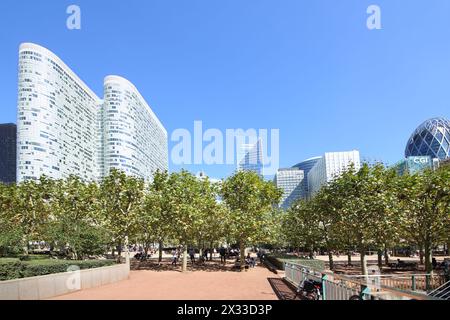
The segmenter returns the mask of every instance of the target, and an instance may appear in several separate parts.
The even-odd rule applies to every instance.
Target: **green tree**
[[[374,206],[374,202],[377,198],[380,185],[382,182],[378,176],[374,173],[375,169],[370,167],[368,164],[363,164],[360,170],[356,172],[352,166],[339,177],[332,182],[334,188],[336,188],[336,195],[343,200],[343,204],[340,218],[341,225],[346,232],[351,232],[352,234],[350,238],[355,240],[355,246],[359,249],[362,274],[367,274],[367,267],[366,252],[374,243],[375,236],[374,232],[377,228],[379,213],[378,207]]]
[[[292,204],[292,206],[287,210],[283,224],[283,231],[287,238],[288,243],[299,251],[302,248],[306,248],[309,252],[311,258],[313,255],[314,249],[320,246],[322,238],[322,230],[320,229],[320,225],[318,217],[311,202],[300,199]]]
[[[42,175],[38,181],[28,180],[17,185],[12,196],[13,205],[12,203],[13,212],[11,216],[12,221],[22,234],[22,242],[24,254],[28,256],[29,246],[29,242],[32,240],[41,240],[45,233],[44,231],[51,216],[51,208],[52,194],[54,190],[54,181]]]
[[[18,252],[21,245],[22,239],[22,235],[21,231],[20,226],[16,224],[13,218],[14,216],[14,202],[13,200],[15,192],[16,184],[6,185],[0,182],[0,256],[5,255],[12,253]]]
[[[399,195],[403,209],[405,213],[405,220],[402,225],[406,236],[410,241],[414,241],[423,246],[425,251],[425,266],[428,273],[433,271],[432,262],[432,250],[435,245],[445,242],[448,238],[450,231],[449,227],[450,201],[450,168],[445,166],[436,171],[428,170],[422,173],[402,176],[400,183],[400,191]]]
[[[61,249],[69,255],[75,260],[89,255],[103,253],[105,249],[106,235],[106,231],[98,224],[100,207],[99,200],[99,189],[97,184],[93,182],[89,183],[85,183],[78,177],[72,175],[66,179],[57,181],[52,202],[52,220],[47,229],[51,240],[59,245]]]
[[[152,183],[149,186],[143,200],[141,212],[138,216],[138,237],[144,244],[145,249],[148,250],[151,243],[158,242],[159,246],[159,263],[162,259],[162,251],[164,242],[172,236],[173,231],[171,217],[171,201],[169,181],[169,176],[167,172],[158,171],[154,175]]]
[[[118,259],[120,260],[123,245],[128,251],[128,238],[135,237],[138,228],[137,219],[138,215],[141,211],[144,194],[144,180],[132,176],[128,176],[123,172],[113,168],[108,176],[103,179],[100,184],[100,205],[102,217],[101,221],[106,229],[111,233],[113,243],[117,246],[118,252]]]
[[[274,228],[274,212],[273,207],[279,203],[282,195],[282,191],[278,189],[270,182],[266,182],[254,172],[243,171],[239,171],[224,181],[222,187],[221,194],[223,199],[230,211],[230,231],[233,237],[239,243],[240,251],[241,270],[245,269],[245,249],[247,245],[257,243],[263,242],[273,236],[272,232]]]
[[[184,170],[178,173],[173,173],[168,177],[167,199],[166,199],[169,210],[171,225],[171,230],[172,238],[183,246],[183,258],[182,269],[184,273],[187,269],[187,249],[188,245],[194,245],[198,239],[199,231],[204,223],[202,211],[205,208],[200,204],[202,203],[201,194],[201,185],[199,180],[194,175]]]

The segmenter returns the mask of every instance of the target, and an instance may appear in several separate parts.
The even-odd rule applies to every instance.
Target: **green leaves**
[[[365,163],[358,172],[350,168],[321,189],[312,200],[306,202],[302,201],[295,203],[285,216],[283,226],[288,243],[294,246],[326,246],[328,250],[335,249],[348,249],[356,246],[362,252],[370,248],[381,249],[398,245],[403,242],[425,246],[431,252],[432,246],[449,241],[450,233],[450,166],[445,166],[436,171],[428,170],[419,174],[400,176],[392,169],[385,168],[382,164],[369,165]]]
[[[282,194],[281,190],[277,189],[271,182],[266,182],[253,172],[239,171],[223,182],[221,193],[222,197],[230,212],[230,218],[228,219],[230,235],[239,242],[245,242],[246,244],[264,242],[271,239],[271,231],[279,221],[276,221],[277,216],[274,207],[279,201]]]

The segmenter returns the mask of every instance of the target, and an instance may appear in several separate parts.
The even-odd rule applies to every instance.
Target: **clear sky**
[[[0,122],[16,122],[18,46],[22,42],[35,42],[53,51],[101,97],[104,76],[117,73],[133,82],[158,116],[170,134],[177,128],[193,129],[193,121],[201,120],[205,129],[252,128],[280,129],[280,166],[286,167],[328,151],[360,150],[363,157],[393,163],[402,158],[407,138],[420,123],[430,117],[450,115],[450,0],[146,0],[108,0],[34,1],[1,0],[0,5]],[[66,26],[66,9],[71,3],[81,7],[81,30],[69,30]],[[380,5],[382,30],[370,30],[366,27],[367,7],[372,4]],[[201,168],[209,175],[222,178],[234,170],[233,166],[215,165]],[[191,172],[201,170],[200,166],[186,166]],[[171,164],[171,171],[181,168]]]

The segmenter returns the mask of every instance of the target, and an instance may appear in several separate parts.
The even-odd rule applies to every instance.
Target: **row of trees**
[[[378,164],[371,166],[365,163],[359,171],[351,168],[325,186],[309,201],[298,201],[287,211],[283,219],[283,241],[291,246],[312,249],[325,248],[329,255],[330,268],[333,268],[333,251],[348,251],[349,264],[351,261],[351,252],[356,249],[360,254],[362,273],[367,274],[366,252],[372,248],[378,251],[378,264],[382,266],[383,254],[387,263],[389,249],[399,246],[416,246],[424,254],[426,271],[432,273],[432,248],[440,244],[450,243],[450,166],[445,166],[435,171],[429,170],[416,174],[399,176],[394,169]]]
[[[278,202],[282,193],[270,183],[264,181],[252,172],[238,172],[221,183],[213,183],[207,178],[198,178],[186,171],[176,173],[156,172],[152,182],[147,184],[141,179],[131,177],[120,171],[114,170],[99,183],[92,182],[86,183],[74,175],[62,180],[53,180],[42,176],[39,181],[28,181],[15,185],[0,185],[0,248],[4,253],[19,248],[27,255],[30,241],[43,241],[72,259],[84,258],[89,255],[100,254],[117,249],[120,258],[122,248],[127,247],[130,242],[143,244],[146,250],[156,241],[161,249],[164,244],[181,245],[184,249],[182,270],[186,270],[188,245],[200,248],[211,247],[224,243],[239,244],[241,251],[241,261],[244,261],[244,250],[247,245],[268,241],[273,237],[273,227],[280,219],[277,212],[273,210],[273,205]]]

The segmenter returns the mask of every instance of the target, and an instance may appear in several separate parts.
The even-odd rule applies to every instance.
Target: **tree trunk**
[[[213,249],[214,251],[213,246],[213,242],[211,242],[210,245],[210,261],[214,260],[213,259]]]
[[[121,260],[122,248],[121,242],[119,242],[118,249],[118,256],[117,260],[120,264]]]
[[[360,248],[360,257],[361,267],[362,275],[368,275],[367,264],[365,249],[366,248]]]
[[[430,241],[428,240],[426,240],[424,245],[425,255],[425,269],[426,273],[433,273],[432,258],[432,245]]]
[[[384,255],[385,265],[388,265],[389,263],[389,258],[387,246],[385,246],[384,249]]]
[[[245,271],[245,246],[243,241],[240,241],[240,269],[241,271]]]
[[[381,271],[383,264],[383,251],[380,249],[377,250],[378,266]]]
[[[314,259],[314,248],[312,245],[310,248],[309,255],[310,259]]]
[[[348,250],[347,253],[348,266],[352,266],[352,254],[351,250]]]
[[[125,236],[125,242],[124,240],[125,246],[124,244],[125,248],[125,259],[127,264],[129,264],[130,255],[129,254],[129,240],[128,236]]]
[[[186,272],[187,270],[187,247],[185,244],[183,247],[183,259],[182,268],[182,272]]]
[[[29,242],[26,235],[24,235],[22,239],[23,245],[23,252],[25,256],[28,256],[29,254]]]
[[[158,262],[161,263],[162,261],[163,247],[163,243],[164,242],[160,241],[158,243],[159,249],[158,247],[159,255]]]
[[[333,270],[334,268],[333,253],[331,250],[328,250],[329,266],[330,270]]]

